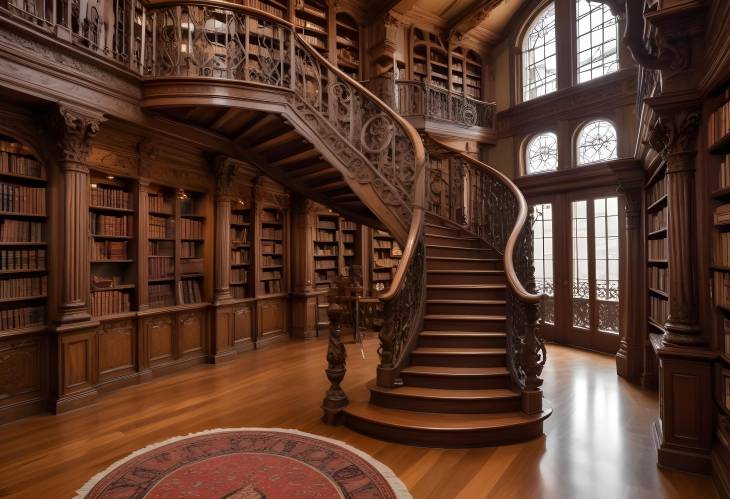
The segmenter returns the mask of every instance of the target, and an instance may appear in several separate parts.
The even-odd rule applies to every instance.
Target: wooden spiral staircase
[[[380,332],[380,361],[376,380],[370,384],[370,401],[349,403],[339,384],[345,374],[346,351],[338,327],[342,306],[337,298],[329,306],[331,329],[327,359],[331,385],[324,400],[325,422],[346,424],[362,433],[411,444],[466,447],[513,442],[538,437],[550,409],[543,406],[539,375],[545,360],[545,350],[535,331],[539,298],[531,281],[531,231],[524,198],[511,181],[492,168],[432,140],[428,154],[450,168],[437,173],[415,128],[360,84],[337,69],[295,33],[293,24],[256,9],[212,0],[177,0],[148,5],[144,19],[146,36],[141,44],[142,106],[147,110],[197,126],[230,142],[228,155],[252,164],[291,189],[335,209],[352,220],[389,230],[405,249],[391,288],[382,295],[386,324]],[[447,203],[426,199],[426,184],[433,193],[436,180],[445,178],[450,193]]]

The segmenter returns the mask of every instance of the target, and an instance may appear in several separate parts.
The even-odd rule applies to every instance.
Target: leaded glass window
[[[572,283],[573,315],[573,327],[587,329],[591,327],[590,285],[588,243],[588,224],[587,201],[583,200],[572,202]]]
[[[554,4],[550,4],[539,15],[527,31],[522,44],[523,87],[522,100],[527,101],[557,90],[557,70],[556,47],[555,12]]]
[[[617,19],[611,13],[609,7],[603,4],[586,0],[576,0],[577,43],[577,79],[578,83],[589,81],[595,78],[600,77],[618,70],[618,28]]]
[[[555,321],[554,312],[554,287],[553,264],[553,220],[551,203],[533,205],[534,216],[533,235],[533,257],[535,272],[535,280],[536,292],[548,295],[542,302],[542,319],[547,323],[552,325]]]
[[[580,130],[577,139],[577,165],[584,165],[618,158],[617,157],[617,136],[615,128],[610,122],[603,120],[596,120],[588,123]]]
[[[595,288],[598,311],[598,330],[617,334],[619,330],[619,240],[618,197],[594,199],[594,212],[595,270],[596,276]]]
[[[558,170],[558,153],[557,136],[551,132],[537,135],[530,140],[526,149],[526,168],[527,174],[541,173]]]

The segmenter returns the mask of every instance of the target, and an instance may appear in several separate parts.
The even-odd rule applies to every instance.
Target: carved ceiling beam
[[[505,0],[480,0],[466,8],[456,16],[454,20],[450,22],[447,30],[448,34],[448,39],[459,41],[471,31],[483,22],[496,7]]]

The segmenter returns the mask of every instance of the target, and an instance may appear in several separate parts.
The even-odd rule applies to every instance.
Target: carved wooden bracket
[[[238,162],[224,156],[218,156],[213,161],[213,169],[216,181],[216,197],[230,197],[234,195],[235,191],[235,187],[234,180],[238,171]]]
[[[447,40],[459,42],[473,29],[483,22],[496,7],[505,0],[481,0],[474,5],[463,11],[449,27]]]
[[[667,113],[661,117],[651,126],[647,143],[667,162],[668,172],[677,171],[677,169],[694,169],[693,161],[681,160],[686,156],[694,157],[697,150],[697,141],[700,122],[700,114],[696,111],[682,111],[671,114]]]
[[[58,113],[53,113],[50,120],[53,131],[56,135],[56,141],[62,160],[66,163],[63,167],[68,168],[69,164],[82,165],[88,158],[91,146],[91,141],[97,133],[104,118],[100,115],[91,115],[81,110],[63,105],[58,108]]]

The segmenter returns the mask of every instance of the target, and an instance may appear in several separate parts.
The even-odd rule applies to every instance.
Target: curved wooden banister
[[[529,292],[519,278],[515,269],[514,263],[515,251],[528,218],[528,206],[523,194],[511,179],[496,169],[456,149],[441,142],[434,140],[439,146],[463,160],[497,178],[513,195],[517,203],[518,210],[514,226],[505,245],[504,254],[504,269],[509,285],[516,294],[519,300],[528,303],[538,303],[543,299],[544,295]]]

